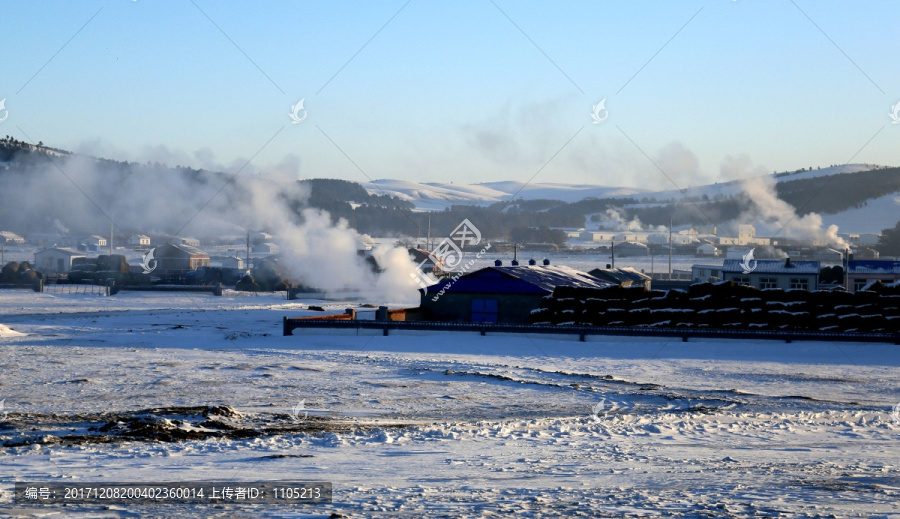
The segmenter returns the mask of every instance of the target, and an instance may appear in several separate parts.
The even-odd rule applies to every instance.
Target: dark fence
[[[490,333],[551,334],[578,335],[582,343],[590,335],[664,337],[681,338],[684,343],[691,338],[749,339],[760,340],[782,340],[789,343],[795,340],[857,342],[882,342],[900,344],[900,333],[841,333],[802,331],[794,332],[710,329],[685,329],[663,328],[583,326],[520,324],[436,322],[426,321],[399,321],[333,320],[307,318],[295,319],[283,317],[283,336],[293,336],[293,330],[298,328],[309,329],[319,328],[353,330],[369,329],[382,330],[384,336],[388,336],[391,330],[450,331]]]
[[[121,291],[139,291],[162,292],[208,292],[218,296],[222,296],[222,286],[220,283],[216,285],[115,285],[109,286],[109,295],[114,295]]]
[[[40,279],[36,281],[31,283],[4,283],[0,284],[0,289],[28,289],[32,290],[36,292],[41,292],[43,289],[43,283]]]

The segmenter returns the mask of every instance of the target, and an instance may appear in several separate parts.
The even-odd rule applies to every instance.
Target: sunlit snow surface
[[[900,423],[893,422],[891,408],[900,402],[900,354],[896,345],[674,340],[608,337],[583,343],[571,339],[478,335],[309,335],[281,336],[281,316],[313,315],[306,304],[317,304],[336,314],[356,302],[287,301],[280,295],[121,293],[112,297],[1,290],[0,301],[0,397],[8,414],[0,428],[0,516],[185,517],[327,517],[334,512],[351,517],[374,517],[735,516],[887,516],[896,513],[900,489]],[[297,480],[333,481],[334,504],[304,507],[205,507],[178,505],[42,508],[12,503],[14,481],[39,480],[68,482],[143,481]],[[241,439],[225,435],[165,443],[110,436],[113,441],[99,444],[97,426],[126,416],[149,417],[180,431],[219,433],[197,410],[228,405],[240,414],[221,420],[260,436]],[[303,399],[307,417],[296,422],[290,413]]]

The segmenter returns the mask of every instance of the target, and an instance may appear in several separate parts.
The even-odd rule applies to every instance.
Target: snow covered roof
[[[900,275],[900,261],[882,260],[851,260],[849,263],[849,274],[889,274]]]
[[[648,275],[641,273],[630,267],[625,267],[621,268],[595,269],[588,271],[590,275],[603,280],[614,281],[620,283],[626,281],[631,281],[635,283],[642,283],[643,281],[651,279]]]
[[[779,274],[818,274],[820,270],[820,261],[766,260],[751,260],[756,262],[756,268],[752,269],[752,273]],[[734,259],[726,259],[721,267],[722,273],[743,273],[745,269],[741,266],[742,260]]]
[[[196,247],[195,247],[181,243],[169,243],[165,245],[173,247],[191,255],[195,255],[208,256],[206,252]]]
[[[452,279],[442,281],[427,288],[428,293],[438,292],[446,286],[448,291],[459,292],[504,293],[552,293],[557,286],[571,286],[591,288],[604,288],[613,284],[593,277],[587,273],[563,266],[547,265],[526,265],[524,266],[499,266],[487,267],[472,273],[462,276],[454,282]]]
[[[51,252],[58,253],[70,256],[74,256],[85,257],[85,253],[75,250],[68,248],[48,248],[35,253],[36,256]]]

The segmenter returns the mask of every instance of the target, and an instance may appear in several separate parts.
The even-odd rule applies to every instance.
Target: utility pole
[[[246,237],[246,263],[245,267],[246,269],[250,269],[250,231],[248,230]]]
[[[845,288],[849,293],[850,289],[849,264],[850,258],[850,249],[848,245],[845,253],[844,270],[844,280]]]
[[[428,227],[426,243],[426,249],[431,252],[431,219],[430,214],[429,212],[428,219]]]
[[[114,221],[112,215],[110,218],[110,229],[109,250],[109,255],[113,255],[113,243]]]
[[[611,268],[614,269],[615,267],[615,250],[614,237],[611,241]]]
[[[672,278],[672,219],[670,215],[669,238],[669,244],[668,267],[668,279],[671,280]]]

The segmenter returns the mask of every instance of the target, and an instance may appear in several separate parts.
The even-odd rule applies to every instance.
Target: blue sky
[[[254,156],[245,172],[262,175],[279,169],[301,177],[331,177],[359,181],[382,178],[461,183],[507,180],[546,182],[583,183],[666,189],[747,176],[755,172],[857,162],[900,165],[900,125],[892,125],[888,114],[900,98],[900,69],[896,65],[900,5],[895,2],[768,1],[540,2],[482,1],[298,2],[120,1],[16,2],[3,8],[0,99],[5,98],[9,116],[0,126],[0,133],[112,158],[220,168],[232,171]],[[609,118],[592,125],[591,106],[605,97]],[[292,125],[287,112],[303,97],[308,118]]]

